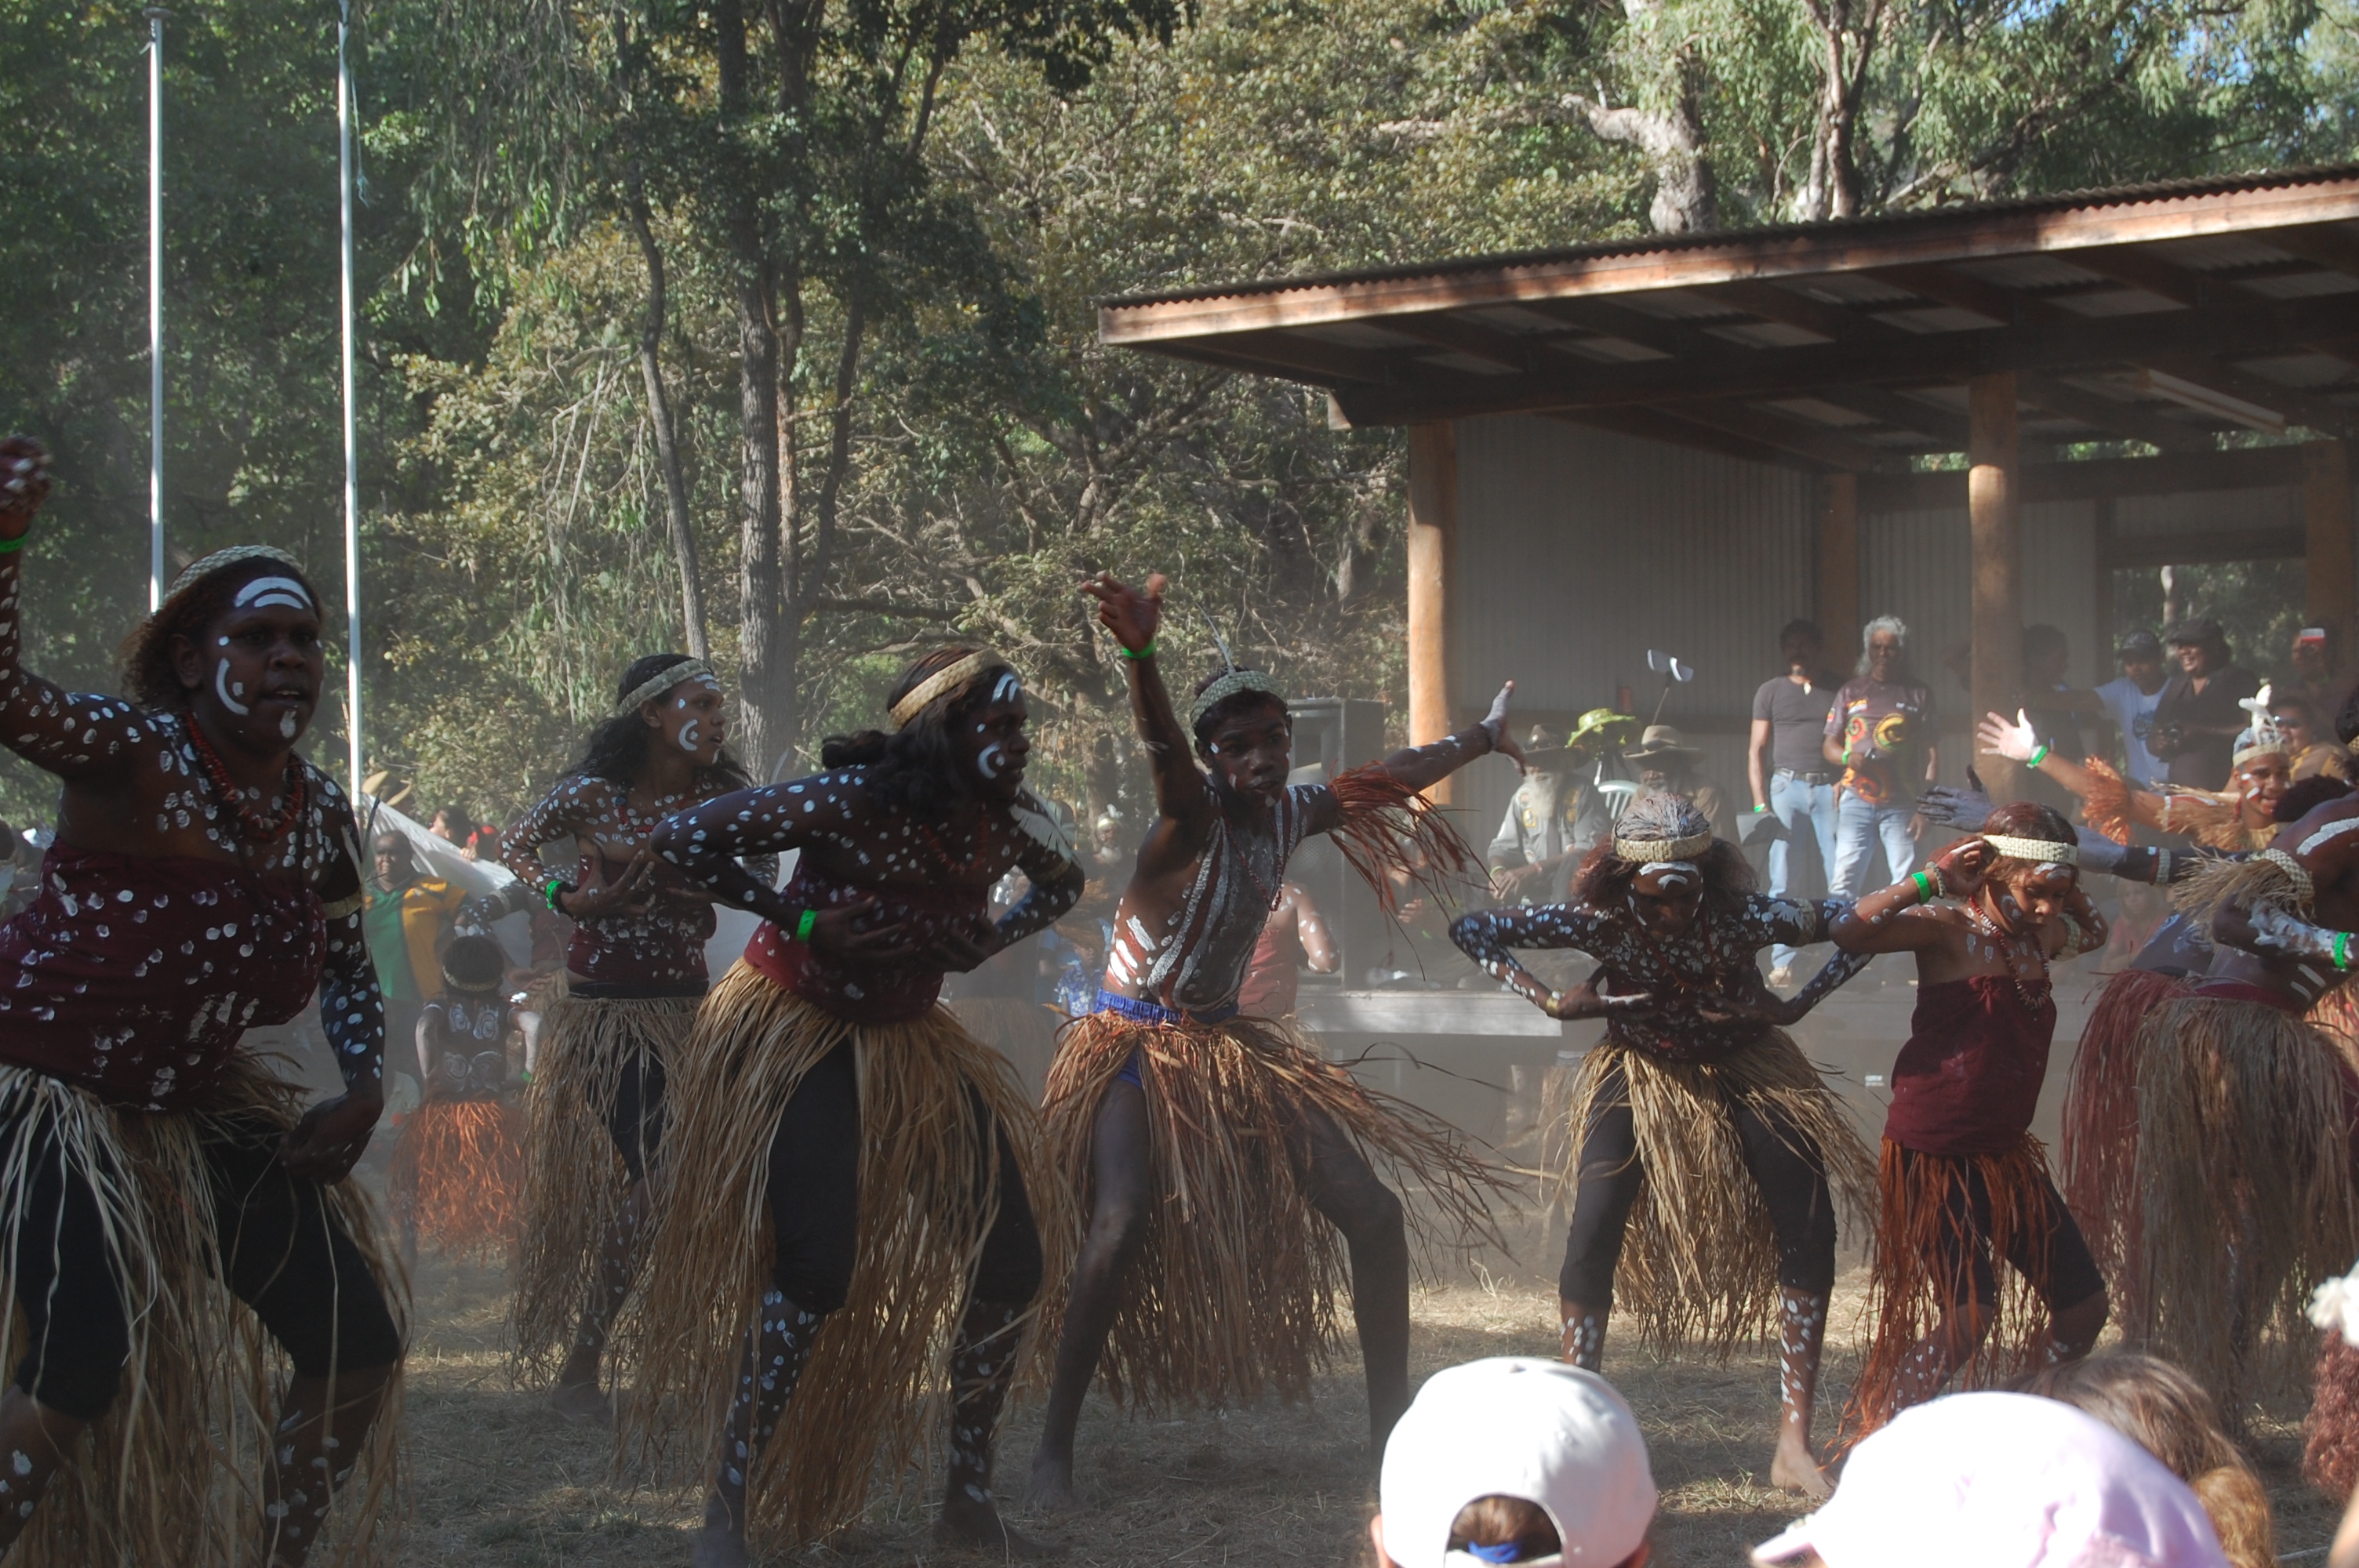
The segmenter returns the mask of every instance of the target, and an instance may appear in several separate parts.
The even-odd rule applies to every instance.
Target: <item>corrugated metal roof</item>
[[[2347,164],[2153,182],[2136,186],[2063,192],[2005,201],[1951,205],[1921,211],[1673,235],[1654,234],[1555,249],[1513,252],[1378,267],[1294,275],[1104,297],[1097,304],[1109,309],[1284,293],[1345,283],[1439,277],[1600,259],[1745,247],[1820,235],[1930,230],[1998,218],[2147,205],[2190,198],[2321,185],[2359,178],[2359,165]]]

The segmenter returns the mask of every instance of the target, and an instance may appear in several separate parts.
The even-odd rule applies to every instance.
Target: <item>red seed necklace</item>
[[[267,817],[249,805],[200,726],[191,717],[184,725],[200,762],[215,794],[234,811],[244,836],[251,844],[266,844],[277,838],[294,824],[306,803],[301,759],[289,754],[281,807],[275,817]]]

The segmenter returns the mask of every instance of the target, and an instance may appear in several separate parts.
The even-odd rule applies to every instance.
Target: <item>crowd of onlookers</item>
[[[2009,1390],[1956,1393],[1909,1410],[1850,1449],[1832,1499],[1750,1552],[1753,1563],[1829,1568],[2271,1568],[2279,1559],[2268,1497],[2199,1387],[2180,1369],[2151,1357],[2118,1351],[2035,1372]],[[1499,1357],[1448,1368],[1428,1379],[1386,1447],[1372,1534],[1377,1568],[1469,1568],[1484,1563],[1641,1568],[1650,1558],[1658,1495],[1644,1439],[1630,1407],[1604,1378],[1555,1361]],[[2324,1568],[2359,1568],[2359,1510],[2346,1514]]]

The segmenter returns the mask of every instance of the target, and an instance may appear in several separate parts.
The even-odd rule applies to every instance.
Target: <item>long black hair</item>
[[[892,733],[872,729],[848,736],[830,736],[821,743],[821,766],[831,770],[858,766],[867,770],[864,787],[892,806],[920,816],[939,816],[969,797],[972,792],[951,743],[954,722],[988,702],[1002,676],[1014,673],[1003,661],[985,665],[965,682],[938,696],[906,725]],[[887,708],[897,704],[927,678],[977,652],[973,648],[953,646],[926,654],[907,670],[886,697]]]
[[[182,686],[170,652],[173,637],[183,636],[201,643],[206,629],[232,609],[235,591],[259,577],[288,577],[300,584],[318,614],[321,599],[304,573],[288,560],[274,554],[251,556],[223,563],[167,599],[132,632],[121,646],[122,681],[125,694],[143,707],[158,711],[184,711],[190,705],[191,692]]]
[[[636,783],[648,758],[651,731],[635,707],[602,721],[590,733],[581,758],[569,772],[569,776],[598,778],[627,787]],[[701,792],[716,795],[748,787],[751,782],[743,765],[724,746],[712,765],[696,770],[695,782]],[[667,669],[689,662],[690,654],[668,653],[643,656],[634,661],[624,672],[616,687],[614,700],[618,703]]]

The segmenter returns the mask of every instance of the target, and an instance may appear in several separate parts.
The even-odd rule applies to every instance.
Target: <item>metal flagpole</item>
[[[355,268],[353,92],[347,49],[349,37],[349,0],[341,5],[338,35],[338,95],[342,225],[342,373],[344,460],[344,557],[348,624],[347,693],[349,784],[353,801],[357,806],[363,779],[362,637],[354,356]]]
[[[162,309],[163,271],[162,153],[162,68],[163,26],[168,13],[161,7],[149,7],[144,13],[150,24],[150,137],[148,181],[150,232],[150,289],[149,330],[151,365],[150,611],[160,605],[165,577],[163,506],[164,385]]]

